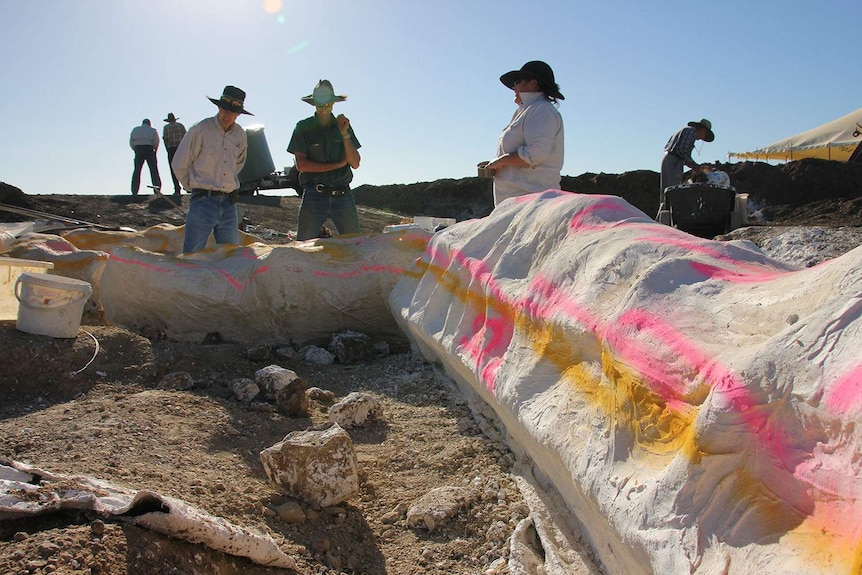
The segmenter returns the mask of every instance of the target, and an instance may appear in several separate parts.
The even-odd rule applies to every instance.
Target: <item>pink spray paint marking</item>
[[[570,232],[598,231],[614,227],[618,224],[618,221],[610,221],[606,218],[597,215],[600,213],[606,213],[612,216],[632,212],[629,208],[618,201],[614,201],[610,196],[601,196],[603,199],[582,210],[570,220],[569,225]],[[593,217],[601,218],[601,221],[594,223],[588,220]]]
[[[629,331],[648,333],[664,347],[669,348],[669,354],[679,358],[695,372],[703,372],[708,381],[716,382],[735,378],[722,366],[716,363],[696,346],[683,334],[657,316],[645,310],[640,309],[627,311],[613,322],[604,326],[602,336],[619,356],[642,375],[653,392],[659,397],[677,410],[685,410],[689,405],[680,398],[677,379],[668,374],[665,364],[660,357],[656,359],[654,350],[647,349],[627,335]],[[739,381],[735,381],[733,385],[742,385]]]
[[[269,266],[263,266],[252,271],[247,280],[244,282],[239,281],[236,277],[224,270],[220,269],[216,269],[216,272],[223,277],[234,287],[239,291],[243,291],[257,276],[269,271]]]
[[[748,273],[734,270],[730,270],[716,266],[699,262],[689,262],[692,269],[704,276],[711,279],[735,283],[745,284],[754,283],[762,283],[786,276],[786,274],[796,272],[772,272]]]
[[[679,405],[680,401],[676,396],[674,381],[661,372],[661,363],[651,362],[649,350],[642,349],[631,340],[626,337],[621,327],[628,327],[640,332],[649,332],[663,345],[699,373],[703,373],[706,381],[712,382],[711,387],[725,396],[731,404],[731,409],[738,413],[746,414],[744,422],[751,434],[758,437],[773,457],[782,462],[782,467],[788,467],[783,463],[793,459],[794,451],[770,423],[767,413],[757,408],[760,404],[738,377],[698,348],[683,334],[657,316],[643,310],[633,310],[625,313],[614,322],[613,327],[609,324],[607,338],[614,348],[618,352],[639,371],[654,382],[657,390],[666,392],[659,396],[667,396],[667,402]]]
[[[838,413],[845,414],[858,410],[862,407],[862,364],[858,364],[841,376],[833,386],[825,401],[828,407]]]
[[[571,319],[585,326],[586,330],[600,332],[600,322],[594,314],[561,289],[543,274],[537,274],[531,283],[529,299],[525,299],[521,306],[524,312],[533,317],[547,321],[553,313],[562,312]]]
[[[243,290],[257,276],[270,271],[269,265],[264,265],[254,270],[250,275],[246,282],[242,282],[225,270],[204,265],[188,262],[177,262],[177,267],[185,269],[208,269],[223,277],[228,283],[238,290]],[[118,262],[139,267],[161,273],[173,273],[174,269],[134,260],[125,259],[112,254],[111,259]]]
[[[514,318],[510,315],[505,314],[507,298],[484,261],[465,256],[461,251],[454,251],[451,258],[461,264],[483,289],[483,301],[500,302],[490,307],[491,311],[497,308],[498,317],[492,317],[485,313],[478,313],[474,323],[474,332],[472,336],[463,338],[459,343],[469,358],[478,365],[487,364],[483,370],[484,383],[493,392],[497,370],[514,332]],[[487,361],[487,357],[499,357],[494,367]]]

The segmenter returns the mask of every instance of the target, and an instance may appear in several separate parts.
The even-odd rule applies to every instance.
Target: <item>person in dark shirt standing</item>
[[[687,166],[691,168],[697,173],[704,171],[710,171],[711,167],[699,164],[692,159],[691,154],[697,140],[712,142],[715,138],[710,120],[702,119],[698,122],[692,121],[685,127],[678,131],[668,140],[661,165],[660,178],[660,204],[656,220],[662,223],[669,224],[669,214],[665,206],[665,191],[667,187],[675,186],[681,184],[684,167]]]
[[[294,154],[303,192],[298,219],[297,240],[306,240],[316,238],[327,218],[331,218],[340,235],[360,233],[359,220],[354,198],[349,185],[353,178],[353,169],[357,169],[360,163],[359,144],[348,119],[342,114],[333,117],[333,103],[346,101],[346,96],[336,95],[329,80],[320,80],[310,95],[301,99],[315,107],[315,115],[298,122],[293,132],[287,151]]]
[[[170,165],[181,141],[186,132],[186,128],[182,123],[178,122],[178,119],[171,111],[163,121],[168,123],[163,128],[162,136],[166,150],[174,188],[174,194],[178,196],[181,195],[181,186],[173,169]]]
[[[152,186],[156,188],[161,188],[161,180],[158,172],[156,152],[159,145],[159,136],[157,130],[151,127],[150,119],[144,119],[141,125],[134,128],[130,136],[130,146],[134,152],[134,165],[131,183],[131,195],[138,195],[139,191],[141,171],[145,161],[149,168]]]

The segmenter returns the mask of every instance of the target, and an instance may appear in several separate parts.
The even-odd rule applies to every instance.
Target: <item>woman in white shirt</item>
[[[494,206],[509,198],[550,189],[559,189],[564,155],[564,134],[562,117],[556,107],[558,100],[565,100],[556,83],[551,67],[543,61],[529,61],[519,70],[508,72],[500,77],[501,82],[516,93],[514,100],[518,107],[508,125],[503,131],[497,143],[496,157],[486,167],[494,170]]]

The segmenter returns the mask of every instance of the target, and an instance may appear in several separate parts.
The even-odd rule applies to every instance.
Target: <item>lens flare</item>
[[[275,14],[281,11],[283,3],[282,0],[264,0],[263,5],[264,11],[271,14]]]
[[[288,49],[288,54],[294,54],[306,48],[309,44],[307,41],[303,41],[299,43]]]

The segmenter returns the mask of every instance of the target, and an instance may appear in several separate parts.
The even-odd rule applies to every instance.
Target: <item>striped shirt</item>
[[[688,166],[693,167],[699,165],[691,158],[691,153],[694,148],[697,137],[697,129],[688,125],[674,134],[668,141],[665,147],[665,151],[678,157]]]

